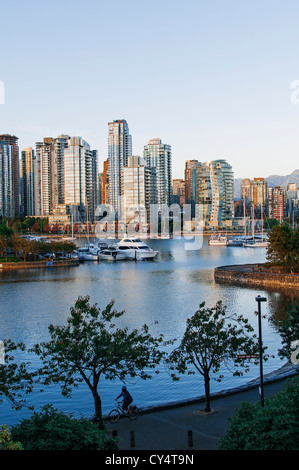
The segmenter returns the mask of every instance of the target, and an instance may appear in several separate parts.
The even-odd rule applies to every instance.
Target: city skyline
[[[13,18],[14,26],[12,35],[10,21],[4,21],[1,27],[0,37],[4,45],[0,81],[5,85],[5,103],[0,105],[0,132],[19,136],[20,149],[28,148],[42,137],[63,134],[83,137],[99,153],[99,169],[108,156],[106,127],[114,119],[124,119],[129,122],[134,155],[142,155],[143,147],[150,139],[159,138],[172,146],[173,178],[179,178],[184,174],[184,161],[195,159],[202,161],[225,159],[234,167],[236,178],[289,174],[298,167],[299,143],[299,107],[291,101],[292,85],[299,77],[296,46],[299,34],[296,21],[299,5],[291,0],[287,8],[281,2],[255,1],[246,4],[230,0],[226,2],[215,1],[212,6],[198,0],[153,2],[149,5],[132,0],[125,4],[88,0],[83,7],[78,1],[52,2],[42,8],[44,18],[41,22],[37,1],[12,1],[2,6],[2,18]],[[87,24],[88,35],[79,27]],[[125,53],[116,55],[122,46]]]
[[[83,134],[79,132],[78,134],[66,134],[62,132],[58,132],[57,134],[47,134],[45,135],[37,134],[37,140],[29,142],[28,143],[27,147],[21,144],[22,138],[13,130],[10,132],[6,132],[4,128],[3,135],[14,137],[18,139],[18,144],[20,156],[19,160],[21,160],[21,153],[31,148],[35,149],[35,146],[40,143],[44,139],[49,139],[56,138],[60,136],[70,136],[86,140]],[[276,172],[272,164],[265,170],[265,174],[255,168],[248,173],[238,177],[239,172],[238,167],[234,167],[235,180],[240,180],[248,178],[267,178],[270,176],[274,176],[285,177],[290,175],[294,172],[299,170],[299,161],[298,159],[297,166],[291,167],[288,173],[282,173]],[[183,160],[180,162],[182,167],[179,173],[172,175],[172,180],[185,179],[185,165],[186,161],[193,161],[212,162],[218,160],[226,160],[230,165],[232,161],[228,158],[205,158],[202,155],[202,158],[196,157],[189,159]],[[105,162],[109,159],[109,145],[107,145],[107,153],[103,156],[98,155],[97,159],[98,163],[98,172],[100,175],[103,171]],[[131,156],[144,154],[144,149],[150,140],[163,140],[159,138],[152,138],[145,142],[144,143],[139,153],[133,151],[133,144],[132,148]],[[116,119],[113,121],[127,121],[124,119]],[[134,137],[132,134],[131,137],[133,142]],[[96,152],[99,153],[99,149],[95,149]],[[95,147],[90,144],[90,147],[94,148]],[[106,127],[109,123],[107,120]],[[172,149],[171,142],[169,144]],[[173,157],[172,162],[173,164]]]

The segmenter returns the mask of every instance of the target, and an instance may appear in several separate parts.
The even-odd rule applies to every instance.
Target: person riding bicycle
[[[122,391],[120,395],[116,398],[116,400],[120,398],[121,396],[123,397],[123,401],[122,406],[123,412],[128,410],[129,405],[132,403],[133,399],[129,392],[128,391],[126,386],[122,386]]]

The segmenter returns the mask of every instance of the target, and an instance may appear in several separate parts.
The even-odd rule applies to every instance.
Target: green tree
[[[33,351],[40,356],[43,362],[43,366],[39,371],[41,381],[45,384],[54,383],[60,383],[63,395],[70,396],[73,387],[77,387],[80,383],[85,382],[91,391],[94,402],[95,415],[101,423],[102,417],[102,403],[99,390],[100,378],[104,377],[111,380],[119,379],[124,382],[127,377],[139,377],[144,380],[152,377],[150,370],[155,369],[163,357],[163,353],[158,348],[163,342],[163,335],[154,338],[149,332],[149,327],[145,325],[139,330],[128,331],[128,327],[118,328],[114,322],[125,313],[112,309],[115,302],[111,301],[102,312],[95,303],[92,307],[89,303],[89,297],[79,297],[74,306],[70,310],[71,314],[67,321],[67,326],[49,326],[51,341],[35,345]]]
[[[74,252],[77,248],[77,246],[72,242],[60,242],[60,250],[58,250],[62,252],[66,255],[70,256],[70,254]]]
[[[33,217],[27,217],[24,221],[23,223],[24,227],[24,229],[28,231],[28,230],[32,229],[31,228],[35,223],[35,218]]]
[[[38,218],[37,221],[37,231],[40,232],[44,232],[44,228],[47,224],[48,226],[48,218]]]
[[[234,314],[229,316],[226,312],[226,308],[219,300],[213,308],[205,308],[205,302],[201,303],[199,308],[191,318],[187,319],[187,324],[185,332],[179,346],[171,352],[167,359],[170,370],[179,372],[181,375],[187,372],[190,374],[200,373],[204,378],[205,398],[205,411],[211,412],[210,399],[210,377],[211,373],[218,373],[223,362],[228,366],[232,366],[233,375],[241,375],[249,370],[249,361],[238,357],[238,355],[246,354],[248,355],[257,354],[259,349],[258,343],[256,335],[252,334],[253,328],[243,316]],[[180,378],[174,373],[172,373],[172,379],[177,380]],[[224,377],[220,375],[217,380],[220,381]]]
[[[299,229],[293,230],[288,226],[283,224],[281,224],[272,228],[268,238],[269,244],[267,250],[267,260],[273,265],[277,264],[282,266],[289,271],[291,267],[298,270],[299,262]]]
[[[2,403],[5,397],[11,404],[13,408],[18,409],[22,408],[24,405],[30,408],[25,397],[28,394],[32,392],[35,374],[29,371],[30,363],[28,362],[15,361],[15,354],[21,354],[27,349],[23,343],[15,343],[10,340],[4,340],[3,342],[5,354],[3,364],[0,363],[0,403]]]
[[[14,234],[11,238],[11,242],[12,248],[15,253],[20,255],[24,257],[23,258],[24,262],[26,262],[26,257],[28,253],[32,252],[32,246],[31,242],[21,237],[16,233],[14,233]]]
[[[5,257],[7,261],[7,252],[9,248],[10,244],[10,237],[6,235],[1,235],[0,233],[0,251],[3,257]]]
[[[299,422],[299,378],[297,377],[291,380],[288,380],[282,392],[265,399],[264,407],[261,407],[259,403],[252,405],[248,403],[243,403],[239,409],[230,420],[230,425],[224,436],[222,437],[218,446],[220,450],[299,450],[298,430]]]
[[[50,247],[51,244],[49,243],[47,243],[41,240],[40,240],[32,242],[35,244],[37,252],[43,255],[47,253],[52,252],[51,248]]]
[[[22,230],[22,222],[19,219],[15,220],[15,221],[12,226],[12,230],[15,232],[21,232]]]
[[[12,229],[8,227],[2,222],[0,225],[0,235],[3,236],[8,236],[8,237],[12,236],[14,232],[13,231]]]
[[[266,218],[264,223],[265,225],[265,227],[269,227],[269,229],[271,229],[275,226],[279,225],[279,221],[276,219],[274,219]]]
[[[109,436],[105,430],[100,430],[97,424],[87,419],[75,419],[72,414],[66,414],[55,409],[50,405],[46,405],[40,413],[34,412],[29,419],[24,419],[18,424],[12,428],[11,435],[13,439],[19,441],[25,450],[86,450],[105,450],[117,448],[117,442]]]
[[[295,342],[299,340],[299,304],[294,304],[289,312],[286,320],[277,326],[277,328],[281,338],[282,346],[283,347],[278,350],[278,354],[282,359],[287,358],[289,361],[294,351],[294,346]]]

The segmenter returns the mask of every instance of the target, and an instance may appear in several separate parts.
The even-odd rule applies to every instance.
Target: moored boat
[[[227,237],[220,234],[218,235],[212,235],[207,243],[211,246],[226,246],[227,244]]]
[[[115,261],[119,261],[128,259],[127,255],[125,253],[119,252],[121,251],[116,248],[112,247],[105,249],[100,252],[99,253],[99,258],[100,260]]]
[[[153,259],[158,255],[158,251],[151,248],[144,242],[138,238],[131,237],[129,238],[125,238],[115,245],[121,252],[126,254],[129,257],[135,260],[149,260]]]
[[[85,246],[87,247],[80,248],[74,252],[78,257],[79,260],[82,261],[97,261],[98,259],[98,253],[90,250],[89,246]]]
[[[268,247],[269,243],[268,241],[260,240],[251,240],[253,241],[249,241],[243,244],[244,247],[259,248],[264,248]]]

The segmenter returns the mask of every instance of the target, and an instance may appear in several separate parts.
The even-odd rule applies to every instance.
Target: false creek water
[[[152,334],[163,333],[166,339],[181,337],[185,329],[186,319],[194,313],[203,300],[210,307],[220,300],[227,306],[228,313],[240,313],[247,317],[257,332],[256,295],[261,294],[269,300],[261,306],[266,317],[263,321],[263,341],[268,348],[267,352],[275,357],[264,364],[264,374],[271,372],[285,364],[276,356],[282,340],[270,318],[295,299],[292,293],[269,291],[262,289],[216,284],[213,277],[214,268],[222,265],[265,262],[266,250],[238,247],[209,247],[206,236],[200,250],[187,250],[184,240],[148,240],[149,245],[160,250],[156,261],[98,262],[86,262],[77,267],[10,272],[0,273],[0,338],[24,342],[28,348],[34,344],[48,339],[48,325],[53,324],[65,324],[70,308],[79,296],[90,296],[90,301],[103,309],[111,299],[115,299],[115,308],[126,312],[119,320],[120,324],[139,329],[144,323],[151,325]],[[167,369],[161,364],[159,374],[148,381],[130,380],[127,384],[138,407],[151,406],[204,395],[203,382],[201,375],[184,375],[179,382],[173,382]],[[28,397],[37,410],[47,403],[51,403],[59,410],[73,413],[77,416],[92,416],[94,411],[91,394],[84,385],[75,390],[71,399],[62,397],[59,386],[46,387],[44,393],[37,390]],[[253,365],[249,373],[241,377],[234,377],[224,368],[224,379],[220,382],[211,379],[211,393],[240,386],[259,376],[259,367]],[[119,394],[121,383],[102,379],[100,386],[104,414],[113,407],[115,397]],[[5,401],[0,407],[0,423],[12,425],[31,414],[29,410],[14,411]],[[29,356],[34,368],[36,358]]]

